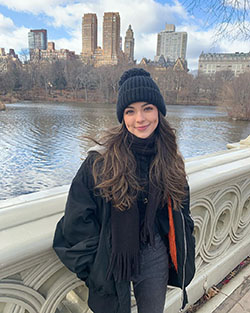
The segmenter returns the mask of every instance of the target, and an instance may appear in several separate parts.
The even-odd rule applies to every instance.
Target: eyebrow
[[[145,103],[141,106],[143,107],[147,105],[154,105],[150,103]],[[131,104],[126,107],[127,108],[134,108]]]

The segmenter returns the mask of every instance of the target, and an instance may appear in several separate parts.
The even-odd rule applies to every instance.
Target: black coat
[[[53,243],[53,247],[58,256],[65,266],[75,273],[79,278],[85,282],[89,289],[89,293],[88,304],[91,310],[96,313],[130,313],[130,284],[128,281],[116,282],[113,280],[107,280],[106,276],[111,253],[111,227],[110,223],[111,203],[105,201],[102,197],[95,194],[93,189],[94,185],[92,173],[92,165],[97,152],[91,152],[81,166],[72,182],[66,205],[65,214],[58,223],[56,229]],[[172,221],[172,239],[164,230],[167,224],[167,230],[171,225],[168,224],[169,214],[166,210],[158,210],[156,221],[160,234],[167,246],[172,241],[171,247],[176,249],[176,261],[171,262],[169,284],[183,289],[185,296],[185,288],[189,283],[193,277],[195,272],[195,243],[192,235],[193,229],[193,222],[190,216],[189,205],[189,191],[187,188],[187,196],[183,204],[182,210],[178,211],[171,209]]]

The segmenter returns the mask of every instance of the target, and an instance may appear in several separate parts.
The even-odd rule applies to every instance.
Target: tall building
[[[106,12],[105,14],[104,12],[103,23],[103,51],[104,59],[109,60],[110,58],[111,63],[117,64],[121,52],[120,45],[120,16],[118,12]]]
[[[124,45],[124,53],[128,60],[132,62],[134,61],[134,35],[133,31],[131,27],[131,25],[129,25],[129,27],[127,31],[126,32],[125,40]]]
[[[7,53],[5,52],[5,48],[0,48],[0,73],[8,71],[9,61],[11,61],[15,63],[17,65],[21,65],[21,63],[19,59],[18,60],[18,56],[15,52],[14,49],[9,49],[9,53]]]
[[[30,32],[28,34],[28,43],[29,47],[30,59],[33,60],[37,58],[39,58],[40,50],[46,50],[47,48],[47,30],[43,29],[39,29],[41,30],[30,30]]]
[[[250,52],[246,53],[238,53],[240,52],[232,53],[204,53],[202,52],[199,58],[199,62],[198,71],[199,74],[214,74],[220,71],[232,71],[236,77],[245,72],[250,72]]]
[[[162,54],[163,55],[165,59],[170,61],[171,62],[176,62],[177,59],[180,58],[184,60],[186,59],[187,36],[187,32],[176,32],[175,29],[175,25],[171,24],[166,24],[165,30],[158,33],[157,44],[157,51],[155,59],[156,62]]]
[[[29,50],[39,49],[43,50],[47,49],[47,30],[43,29],[39,29],[41,30],[30,30],[30,32],[28,34],[28,38]]]
[[[82,54],[86,56],[88,56],[93,55],[95,50],[97,47],[97,18],[96,14],[91,13],[87,13],[86,15],[85,13],[82,19]]]

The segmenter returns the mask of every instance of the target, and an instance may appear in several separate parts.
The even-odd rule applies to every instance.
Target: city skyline
[[[5,50],[12,48],[19,54],[21,49],[28,49],[28,44],[27,35],[30,29],[48,29],[48,41],[54,41],[59,50],[61,48],[73,50],[79,55],[82,49],[81,34],[82,15],[92,12],[97,14],[98,20],[102,20],[104,12],[119,12],[121,19],[121,32],[124,45],[124,40],[129,24],[132,24],[133,29],[135,36],[135,49],[134,58],[139,62],[144,57],[149,58],[153,60],[156,54],[157,42],[157,34],[165,28],[165,24],[175,24],[178,32],[188,32],[187,58],[188,66],[191,70],[198,69],[198,58],[202,51],[207,52],[222,52],[226,53],[243,52],[249,52],[250,48],[250,42],[238,40],[234,42],[229,42],[225,39],[221,39],[216,43],[214,43],[214,27],[208,27],[201,15],[197,16],[191,15],[184,7],[181,1],[153,1],[145,0],[142,6],[139,2],[128,0],[117,3],[113,0],[107,0],[94,3],[90,1],[45,0],[41,3],[35,3],[34,1],[28,0],[21,2],[13,0],[12,1],[0,0],[0,46],[5,48]],[[98,32],[102,34],[102,23],[98,23]],[[99,37],[97,45],[102,47],[102,38]]]

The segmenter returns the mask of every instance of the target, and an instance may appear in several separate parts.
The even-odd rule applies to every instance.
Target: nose
[[[144,121],[145,119],[144,112],[142,110],[138,110],[140,111],[137,111],[136,118],[136,122],[140,123]]]

